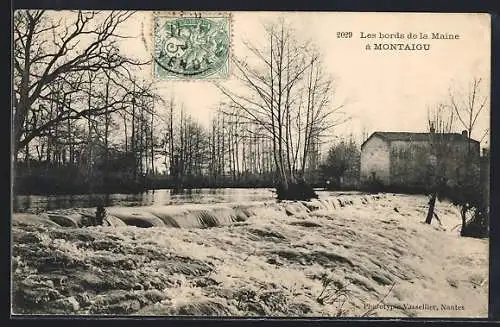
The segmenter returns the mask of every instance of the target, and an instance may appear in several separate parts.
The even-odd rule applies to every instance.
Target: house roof
[[[364,141],[361,147],[363,147],[366,142],[374,136],[378,136],[388,142],[395,141],[404,141],[423,142],[431,140],[432,133],[425,133],[403,132],[381,132],[377,131],[372,134],[368,139]],[[454,141],[465,141],[464,135],[457,133],[444,133],[440,134],[445,140]],[[479,143],[479,142],[470,138],[466,138],[470,141]]]

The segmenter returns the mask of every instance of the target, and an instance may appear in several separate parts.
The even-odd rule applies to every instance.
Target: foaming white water
[[[248,218],[258,216],[263,209],[300,218],[306,218],[313,210],[330,211],[355,204],[365,204],[374,196],[345,195],[340,197],[324,196],[319,199],[314,199],[310,201],[263,201],[240,203],[203,204],[163,205],[131,207],[106,207],[109,225],[117,227],[126,225],[146,228],[155,227],[196,228],[207,228],[228,225],[247,220]],[[70,210],[53,211],[42,215],[58,225],[64,227],[81,227],[84,217],[93,215],[92,209],[72,209]]]

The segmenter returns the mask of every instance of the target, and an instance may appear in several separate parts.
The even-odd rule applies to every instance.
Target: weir
[[[308,201],[287,201],[277,202],[273,201],[261,202],[210,204],[190,204],[159,206],[120,207],[106,207],[107,216],[105,225],[115,227],[133,226],[143,228],[165,227],[176,228],[209,228],[234,224],[239,222],[243,222],[252,217],[258,217],[264,214],[285,214],[289,216],[304,217],[313,211],[328,211],[337,210],[343,207],[359,203],[365,204],[376,196],[371,195],[356,196],[344,196],[315,199]],[[37,215],[31,214],[13,214],[13,221],[25,223],[41,224],[53,227],[84,228],[83,221],[88,217],[92,217],[95,213],[94,208],[80,208],[46,212]]]

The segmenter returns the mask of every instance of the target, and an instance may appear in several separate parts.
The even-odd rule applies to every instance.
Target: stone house
[[[433,133],[387,132],[375,132],[361,145],[361,153],[360,180],[362,184],[375,180],[386,186],[395,187],[424,189],[431,183],[433,169],[437,168],[435,151],[432,151],[446,143],[446,152],[441,161],[441,168],[448,184],[456,183],[464,173],[465,159],[480,160],[480,146],[479,142],[468,137],[467,130],[461,133],[447,133],[443,134]]]

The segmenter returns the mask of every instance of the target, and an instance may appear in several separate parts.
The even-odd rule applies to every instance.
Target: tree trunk
[[[30,24],[23,51],[24,57],[24,63],[21,76],[21,80],[19,90],[19,99],[16,103],[14,114],[13,128],[14,140],[13,144],[14,148],[14,160],[17,161],[18,153],[20,149],[20,143],[23,132],[23,126],[30,109],[30,103],[29,94],[31,62],[31,47],[33,38],[34,26]]]
[[[87,167],[88,171],[87,174],[89,182],[90,187],[92,190],[93,176],[93,167],[92,163],[93,149],[93,145],[92,124],[90,114],[87,118],[88,127],[87,146]],[[89,109],[92,107],[92,78],[89,71],[89,90],[88,94],[87,105]]]
[[[154,135],[154,127],[153,129],[154,121],[154,101],[153,101],[151,117],[150,134],[150,140],[151,160],[151,174],[155,174],[155,164],[154,162],[155,158],[155,145],[153,141]]]
[[[109,173],[109,135],[110,119],[108,110],[109,98],[109,86],[110,82],[109,77],[106,82],[105,91],[105,103],[106,109],[104,114],[105,124],[104,138],[105,156],[104,161],[105,159],[104,168],[104,177],[108,179]]]
[[[124,114],[123,117],[124,134],[125,138],[125,154],[128,154],[128,138],[127,125],[126,114]]]
[[[436,202],[437,196],[437,192],[433,192],[429,201],[429,207],[425,223],[430,224],[434,215],[435,204]]]
[[[466,227],[466,214],[468,209],[466,205],[462,205],[461,210],[460,210],[462,222],[461,231],[461,236],[463,236],[467,233],[465,233]]]
[[[137,180],[137,172],[136,141],[136,120],[135,99],[135,84],[133,90],[132,110],[131,131],[131,150],[134,157],[134,161],[133,172],[134,182],[138,181]]]
[[[169,170],[173,173],[175,169],[174,162],[174,140],[173,119],[173,100],[170,101],[169,123],[169,160],[170,158],[169,166],[170,164]]]

